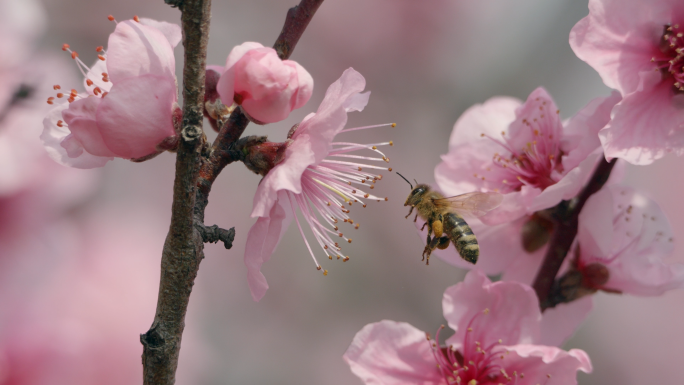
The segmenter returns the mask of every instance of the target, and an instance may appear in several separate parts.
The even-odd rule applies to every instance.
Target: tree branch
[[[546,255],[534,281],[533,287],[539,299],[541,310],[554,306],[549,299],[557,275],[565,258],[569,251],[578,231],[578,216],[589,197],[600,190],[608,179],[617,159],[607,162],[603,157],[588,183],[575,199],[561,202],[554,210],[553,216],[556,221],[554,231]]]
[[[226,122],[222,122],[219,134],[207,158],[202,157],[205,138],[202,128],[203,119],[207,44],[208,40],[211,0],[163,0],[168,4],[179,7],[182,12],[183,41],[185,52],[185,63],[183,75],[183,93],[184,99],[182,132],[176,162],[176,174],[171,223],[162,254],[162,268],[157,307],[154,322],[148,331],[140,336],[143,347],[144,385],[174,384],[185,317],[190,295],[203,255],[203,242],[223,241],[226,248],[230,248],[235,234],[234,229],[227,230],[214,226],[204,226],[204,212],[208,202],[208,196],[215,179],[226,165],[245,158],[243,149],[253,138],[240,138],[249,121],[237,107]],[[298,6],[290,9],[281,33],[275,45],[282,60],[288,58],[315,12],[324,0],[302,0]]]
[[[170,229],[165,242],[162,254],[160,287],[155,317],[150,329],[140,337],[143,348],[144,385],[174,384],[185,317],[190,295],[203,253],[203,239],[194,226],[195,221],[194,212],[196,191],[200,162],[200,150],[204,141],[204,134],[202,130],[206,56],[209,28],[211,0],[186,0],[180,3],[185,61],[183,76],[183,95],[184,99],[182,132],[176,160],[176,172]]]

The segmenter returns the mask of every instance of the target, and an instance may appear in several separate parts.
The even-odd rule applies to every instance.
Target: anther
[[[319,265],[315,268],[317,268],[317,270],[321,270],[323,268]]]
[[[54,102],[54,97],[50,97],[47,99],[47,103],[52,105]]]
[[[350,258],[347,256],[343,258],[343,262],[345,262],[349,260]]]
[[[343,233],[338,233],[339,238],[340,237],[343,237]]]
[[[103,55],[99,55],[97,56],[99,60],[104,61],[105,61],[105,57]]]
[[[397,124],[396,123],[392,123],[391,126],[392,128],[396,127]]]
[[[324,270],[323,275],[326,276],[328,275],[328,270]]]
[[[375,150],[378,148],[376,146],[372,146],[372,149]]]
[[[71,54],[72,59],[76,59],[78,57],[78,53],[75,51],[74,50]]]
[[[389,141],[389,145],[392,146],[393,146],[393,141]]]
[[[57,98],[61,98],[65,95],[62,93],[57,93],[56,96]]]
[[[104,48],[103,46],[99,46],[96,48],[96,52],[101,52],[105,49]]]
[[[391,173],[392,169],[393,168],[388,168],[388,172],[389,170]]]
[[[59,127],[63,127],[63,122],[62,120],[58,120],[57,122],[57,126]]]
[[[348,240],[348,243],[352,243],[352,239],[350,237]]]
[[[388,201],[388,197],[385,197],[384,200],[387,201]]]
[[[61,86],[59,85],[54,85],[53,88],[53,90],[57,90],[61,89]]]
[[[93,92],[96,96],[100,94],[102,92],[100,88],[99,87],[95,87],[93,90]]]
[[[111,21],[115,21],[115,17],[114,19],[113,15],[108,15],[108,20]]]
[[[134,21],[139,22],[140,22],[140,20],[138,16],[136,14],[133,18]]]
[[[62,49],[64,51],[66,51],[71,47],[67,44],[63,44]]]
[[[374,185],[370,185],[370,189],[374,189]]]
[[[357,224],[359,223],[355,224],[355,229],[358,229],[359,228],[359,224]]]
[[[332,260],[333,259],[332,256],[329,256],[329,260]]]
[[[87,86],[91,86],[93,85],[93,81],[89,79],[86,79],[86,82]]]

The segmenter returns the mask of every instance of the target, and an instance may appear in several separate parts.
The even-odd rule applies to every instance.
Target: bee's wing
[[[460,214],[468,214],[479,217],[496,208],[502,203],[503,195],[497,192],[472,192],[451,197],[438,199],[434,199],[433,202],[438,208],[445,208],[452,209]]]

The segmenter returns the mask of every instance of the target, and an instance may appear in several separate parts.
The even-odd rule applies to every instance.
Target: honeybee
[[[412,190],[403,206],[411,206],[407,218],[412,214],[414,207],[417,211],[414,223],[419,216],[426,221],[422,226],[421,231],[427,226],[428,230],[426,247],[423,252],[423,258],[429,266],[429,260],[431,253],[435,248],[446,249],[452,241],[461,258],[475,265],[479,255],[479,246],[477,240],[470,227],[460,214],[479,217],[494,209],[500,205],[503,199],[503,195],[496,192],[473,192],[445,198],[442,194],[432,189],[428,185],[416,183],[416,188],[405,178],[400,174],[402,178],[408,182]],[[435,235],[431,239],[431,234]]]

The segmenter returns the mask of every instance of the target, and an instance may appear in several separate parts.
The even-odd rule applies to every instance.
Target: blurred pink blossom
[[[2,287],[0,321],[0,385],[76,385],[96,384],[113,385],[138,383],[142,375],[140,333],[145,332],[154,318],[159,276],[158,256],[165,231],[164,224],[150,221],[150,217],[119,210],[108,209],[91,212],[67,239],[71,242],[61,244],[47,255],[26,255],[43,262],[30,265],[16,264],[13,268],[13,273],[30,279],[26,280],[1,281]],[[192,328],[188,325],[183,346],[185,352],[181,371],[190,373],[201,354],[193,341],[196,337]],[[62,254],[58,263],[48,262],[57,253]]]
[[[542,87],[532,92],[524,104],[514,98],[497,97],[467,110],[456,123],[450,139],[448,154],[442,156],[442,162],[435,168],[435,177],[438,185],[447,195],[451,196],[473,191],[498,191],[504,194],[504,200],[501,206],[481,218],[483,222],[492,225],[512,221],[525,215],[554,206],[562,200],[573,198],[588,180],[600,155],[600,143],[596,134],[610,120],[610,110],[619,100],[619,95],[615,93],[609,97],[595,99],[566,123],[562,124],[556,104]]]
[[[233,48],[226,61],[226,65],[217,86],[217,90],[224,104],[231,105],[235,100],[252,120],[260,124],[277,122],[286,119],[292,110],[302,107],[310,99],[313,89],[313,78],[303,67],[293,60],[281,60],[274,49],[255,42],[247,42]]]
[[[684,3],[676,0],[589,0],[589,16],[579,21],[571,31],[570,44],[577,56],[596,69],[606,85],[619,91],[624,99],[612,110],[613,119],[599,134],[607,159],[618,157],[634,164],[646,165],[672,151],[679,155],[684,154],[684,38]]]
[[[173,48],[181,41],[180,27],[174,24],[145,19],[129,20],[117,23],[116,29],[109,37],[108,50],[98,47],[100,60],[89,69],[66,44],[63,49],[71,52],[85,78],[86,93],[77,93],[75,89],[68,95],[58,89],[57,97],[68,97],[69,104],[64,103],[55,107],[44,120],[44,130],[41,138],[50,156],[59,163],[76,168],[89,168],[100,167],[115,157],[128,159],[144,157],[160,151],[158,147],[163,140],[175,135],[173,111],[178,108]],[[47,101],[53,104],[54,97]]]
[[[322,270],[302,230],[295,208],[299,208],[306,222],[312,230],[315,239],[328,258],[348,260],[342,253],[338,243],[332,237],[338,237],[350,243],[351,239],[343,235],[338,226],[340,220],[359,227],[348,215],[349,211],[345,206],[357,202],[366,206],[362,199],[374,199],[379,201],[385,199],[367,193],[356,186],[367,186],[373,190],[375,181],[381,179],[381,175],[366,171],[370,169],[384,170],[388,168],[360,163],[354,160],[375,161],[390,161],[376,147],[392,143],[361,144],[346,142],[333,142],[337,134],[379,126],[373,126],[344,129],[349,111],[362,111],[368,102],[369,93],[361,93],[365,86],[365,80],[361,74],[350,68],[345,71],[340,78],[329,87],[316,113],[309,114],[304,120],[290,131],[284,158],[265,175],[258,187],[254,198],[252,216],[258,218],[248,233],[244,260],[248,270],[248,280],[254,301],[261,299],[269,287],[260,269],[270,257],[290,222],[294,218],[315,263],[317,268]],[[375,151],[382,157],[371,157],[348,154],[363,149]],[[325,222],[318,221],[316,211]]]
[[[660,295],[669,290],[681,287],[684,283],[684,263],[666,263],[674,248],[672,231],[669,221],[657,203],[628,187],[620,186],[609,186],[596,193],[588,200],[579,217],[579,227],[578,231],[579,253],[576,267],[581,271],[596,263],[608,268],[609,275],[608,282],[597,284],[596,289],[648,296]]]
[[[535,292],[528,286],[512,282],[492,282],[481,272],[471,271],[461,283],[450,287],[444,292],[443,304],[444,316],[455,333],[445,341],[447,346],[439,347],[439,330],[433,340],[423,332],[408,324],[391,321],[383,321],[365,326],[356,336],[344,356],[352,371],[367,384],[498,384],[503,383],[530,384],[546,383],[550,379],[559,384],[576,384],[576,371],[591,372],[592,368],[589,358],[584,351],[573,349],[567,352],[555,347],[538,345],[541,335],[541,314]]]

